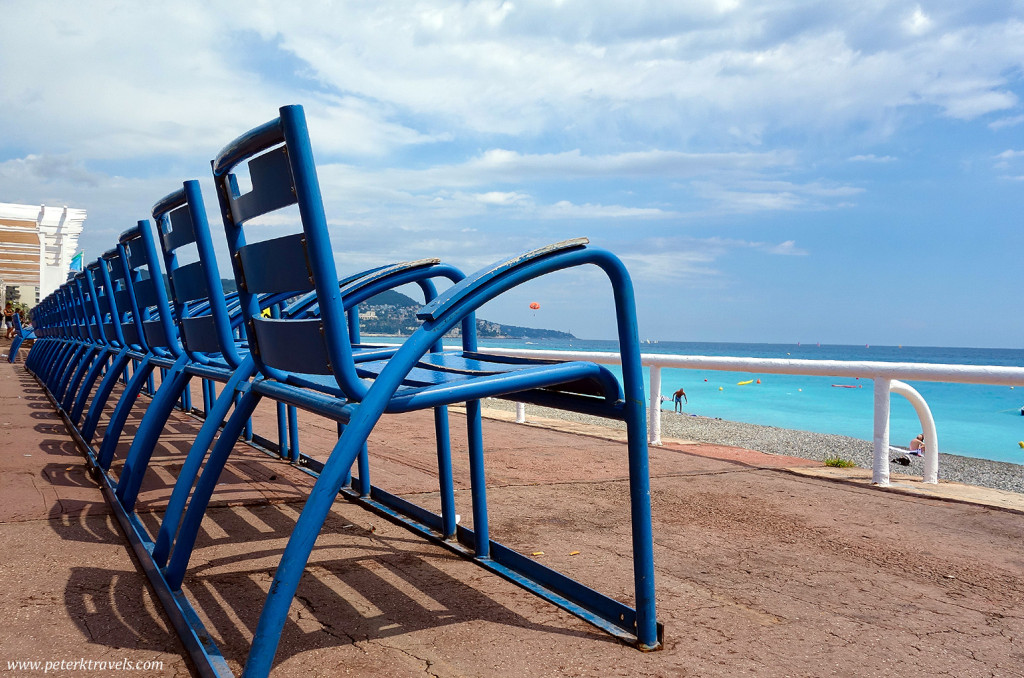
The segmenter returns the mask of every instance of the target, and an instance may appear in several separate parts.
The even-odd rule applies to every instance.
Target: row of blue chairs
[[[26,341],[34,341],[36,338],[32,327],[23,326],[20,313],[15,313],[13,317],[14,333],[7,357],[8,363],[15,363],[20,349]]]
[[[304,114],[300,106],[286,106],[276,118],[231,141],[211,163],[237,293],[225,294],[200,186],[192,180],[154,205],[151,218],[122,233],[117,244],[32,310],[36,339],[26,359],[26,366],[44,386],[87,457],[181,637],[204,675],[232,675],[182,590],[201,525],[223,469],[239,440],[252,439],[251,417],[264,397],[277,403],[279,454],[317,477],[284,550],[261,613],[243,676],[268,676],[298,583],[331,507],[339,496],[359,503],[513,581],[641,649],[660,648],[662,630],[655,617],[653,561],[644,399],[632,285],[620,259],[577,238],[518,255],[467,276],[434,258],[381,266],[346,277],[338,276]],[[501,397],[623,420],[627,428],[635,607],[618,602],[490,539],[480,398]],[[597,266],[611,280],[623,369],[621,380],[605,367],[586,361],[553,362],[504,357],[478,349],[474,311],[511,288],[554,271],[585,265]],[[440,508],[435,513],[370,484],[368,437],[382,414],[433,410]],[[182,464],[155,535],[144,526],[134,509],[160,436],[176,407],[192,410],[190,381],[202,383],[204,420]],[[411,283],[424,294],[418,329],[399,346],[365,344],[360,340],[358,304],[386,290]],[[457,525],[447,405],[466,403],[473,527]],[[324,462],[297,453],[294,407],[338,421],[339,439]],[[144,392],[152,395],[134,435],[126,434],[126,422]],[[260,217],[297,206],[299,231],[278,236],[288,219]],[[460,326],[461,348],[443,348],[442,336]],[[114,460],[127,447],[118,473]],[[247,173],[251,190],[240,189]]]

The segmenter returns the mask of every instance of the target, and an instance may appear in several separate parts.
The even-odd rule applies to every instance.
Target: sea
[[[662,369],[662,394],[668,397],[681,386],[688,396],[685,414],[822,433],[837,434],[869,441],[873,438],[873,382],[867,379],[784,375],[667,368]],[[940,452],[1024,465],[1024,415],[1024,387],[906,381],[924,397],[935,419]],[[906,362],[971,365],[1024,366],[1024,349],[1013,349],[805,344],[716,343],[661,341],[641,344],[642,353],[820,360]],[[604,352],[617,350],[617,341],[565,339],[480,339],[481,348],[487,347]],[[916,413],[905,397],[892,396],[890,416],[890,444],[905,447],[922,430]],[[645,370],[645,388],[649,398],[649,370]],[[663,410],[672,411],[672,401],[663,403]]]

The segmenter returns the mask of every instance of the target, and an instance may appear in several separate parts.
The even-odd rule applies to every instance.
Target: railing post
[[[874,449],[872,483],[882,486],[889,486],[889,441],[890,395],[891,380],[875,376],[874,381],[874,433],[873,437]]]
[[[925,447],[923,470],[923,482],[937,484],[939,446],[934,418],[927,403],[917,390],[900,380],[892,380],[890,386],[891,392],[904,396],[913,406],[919,418],[926,442]]]
[[[515,402],[516,412],[515,423],[519,423],[521,424],[526,422],[525,403],[519,402]]]
[[[650,411],[648,419],[649,421],[649,445],[662,446],[661,433],[661,367],[656,365],[651,365],[650,370]]]

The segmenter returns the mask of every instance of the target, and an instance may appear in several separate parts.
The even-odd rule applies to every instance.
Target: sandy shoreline
[[[872,468],[873,450],[871,442],[839,435],[817,433],[675,413],[662,410],[662,435],[666,438],[674,438],[747,448],[770,454],[786,455],[821,461],[832,456],[847,459],[864,468]],[[939,452],[939,479],[1020,493],[1024,493],[1024,465],[973,458]],[[540,416],[620,428],[625,427],[621,422],[529,405],[526,412]],[[890,462],[890,473],[922,476],[923,458],[908,456],[911,462],[909,467]],[[514,410],[514,403],[496,399],[487,399],[486,407],[504,410]],[[906,455],[893,450],[890,458]]]

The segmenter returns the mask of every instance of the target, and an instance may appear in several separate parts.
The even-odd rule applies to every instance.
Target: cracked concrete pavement
[[[329,516],[293,605],[277,657],[275,676],[489,676],[509,672],[529,676],[775,676],[1024,675],[1024,515],[779,472],[790,460],[734,448],[676,445],[651,451],[658,614],[666,626],[664,651],[641,654],[511,584],[352,504],[339,500]],[[0,370],[4,424],[0,506],[4,629],[0,633],[0,675],[6,660],[61,654],[94,658],[128,652],[140,659],[164,658],[167,675],[186,675],[181,649],[132,560],[80,456],[28,374],[5,363]],[[603,592],[627,602],[632,599],[625,454],[621,442],[488,419],[485,423],[491,527],[496,538]],[[232,667],[240,671],[274,568],[313,479],[293,468],[240,446],[204,523],[185,589]],[[373,482],[431,509],[438,504],[430,417],[386,417],[370,439]],[[154,529],[196,421],[176,415],[140,496],[140,518]],[[452,413],[457,506],[465,524],[471,524],[463,419]],[[304,453],[325,456],[335,440],[334,424],[300,413]],[[260,408],[255,427],[268,436],[275,430],[272,408]]]

